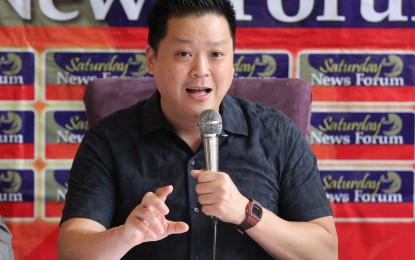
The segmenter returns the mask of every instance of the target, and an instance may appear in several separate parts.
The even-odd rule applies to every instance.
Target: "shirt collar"
[[[244,114],[240,106],[235,98],[229,95],[225,95],[220,107],[220,113],[222,118],[223,126],[223,131],[230,133],[244,135],[248,135],[248,129],[246,119]],[[165,128],[170,130],[176,132],[164,116],[161,109],[160,98],[160,93],[156,90],[154,94],[144,103],[144,108],[142,112],[140,124],[145,135],[153,131],[157,130],[161,128]]]
[[[229,95],[225,95],[220,108],[220,113],[222,117],[223,126],[223,130],[230,133],[238,134],[248,136],[248,129],[246,119],[241,107],[238,103],[237,99]]]
[[[146,135],[153,131],[163,128],[165,128],[176,132],[166,119],[161,109],[160,98],[160,93],[156,90],[149,99],[144,102],[144,106],[141,111],[140,120],[140,125],[142,128],[144,134]]]

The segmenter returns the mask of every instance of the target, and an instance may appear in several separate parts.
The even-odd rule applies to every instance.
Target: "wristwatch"
[[[246,217],[244,221],[239,225],[237,227],[238,231],[242,232],[254,226],[261,220],[262,216],[262,205],[258,202],[251,198],[249,198],[249,202],[246,207]]]

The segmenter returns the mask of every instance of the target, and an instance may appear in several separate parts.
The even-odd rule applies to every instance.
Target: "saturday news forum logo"
[[[375,159],[382,160],[386,159],[393,160],[414,160],[414,112],[313,112],[311,117],[310,138],[310,142],[313,149],[319,159]]]
[[[81,100],[84,92],[85,86],[90,82],[97,78],[120,77],[130,77],[151,76],[147,73],[145,56],[144,51],[76,51],[46,51],[45,57],[46,83],[46,100]]]
[[[234,61],[235,77],[242,78],[285,78],[289,77],[290,59],[289,55],[286,53],[262,52],[246,52],[240,51],[235,53],[234,57]]]
[[[376,170],[364,171],[360,170],[353,171],[347,170],[320,170],[320,176],[328,198],[331,203],[336,218],[357,219],[384,218],[397,218],[414,219],[414,171]]]
[[[77,110],[73,111],[45,111],[45,125],[46,129],[45,134],[45,141],[46,145],[45,150],[45,157],[48,159],[73,159],[76,152],[88,128],[88,124],[85,111],[81,110]]]
[[[35,116],[33,111],[0,111],[0,159],[34,159],[34,128],[35,130],[34,120]]]
[[[306,79],[312,86],[368,86],[415,86],[415,77],[412,70],[415,64],[415,55],[411,54],[402,54],[392,53],[388,54],[370,53],[361,53],[357,54],[353,53],[304,53],[300,55],[300,74],[301,78]]]
[[[383,53],[369,52],[349,53],[337,52],[339,53],[329,52],[304,52],[299,55],[299,72],[300,78],[306,80],[313,88],[313,101],[404,101],[411,102],[415,101],[414,97],[415,77],[413,70],[415,66],[415,54],[387,52]]]
[[[0,85],[1,89],[0,94],[0,100],[34,100],[35,92],[34,81],[35,83],[35,54],[27,51],[0,51]]]
[[[35,215],[35,175],[33,170],[0,169],[0,216],[7,218],[33,218]]]

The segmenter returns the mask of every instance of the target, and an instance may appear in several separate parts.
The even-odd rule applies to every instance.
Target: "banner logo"
[[[46,111],[45,115],[46,129],[46,159],[71,159],[73,158],[84,135],[88,128],[88,124],[85,111]]]
[[[320,173],[322,182],[327,194],[328,198],[333,205],[335,213],[335,217],[341,218],[414,218],[414,202],[413,198],[414,188],[414,173],[409,171],[327,171],[322,170]]]
[[[8,53],[0,56],[0,69],[2,73],[3,74],[7,76],[13,76],[18,75],[22,68],[22,62],[21,58],[17,55],[13,53]],[[11,82],[23,84],[23,79],[22,77],[12,78],[7,78],[1,77],[2,81],[0,82],[4,82],[11,81]]]
[[[29,111],[0,111],[0,147],[2,151],[0,154],[0,159],[27,159],[34,158],[34,113]]]
[[[235,77],[244,78],[253,78],[257,77],[260,78],[273,77],[284,78],[289,77],[289,70],[290,66],[289,61],[289,55],[281,53],[266,53],[262,52],[254,53],[235,52],[234,59]]]
[[[1,89],[0,94],[0,100],[34,100],[34,96],[35,60],[34,54],[30,52],[19,52],[12,51],[8,52],[0,52],[0,85]],[[24,69],[22,68],[24,63]]]
[[[415,86],[415,78],[412,69],[415,64],[414,55],[404,54],[376,54],[372,53],[350,54],[336,54],[314,53],[312,54],[304,54],[300,55],[300,65],[301,63],[300,77],[304,79],[314,86],[361,86],[370,87],[374,86],[385,87]]]
[[[414,160],[414,113],[379,113],[375,112],[357,113],[328,113],[314,112],[311,117],[310,142],[316,154],[320,159],[391,159]],[[333,149],[328,149],[324,150],[323,146],[332,146]],[[368,156],[365,158],[359,157],[361,155]],[[333,155],[337,157],[332,158]]]
[[[23,136],[21,135],[17,135],[20,131],[22,127],[22,118],[17,113],[13,112],[8,112],[4,114],[0,114],[0,129],[3,134],[6,134],[11,136],[8,138],[1,138],[4,139],[15,139],[14,143],[23,143]]]
[[[412,70],[415,65],[415,54],[389,53],[315,53],[304,52],[299,55],[299,77],[310,83],[313,87],[313,101],[384,101],[415,102],[415,75]]]
[[[2,192],[9,193],[17,193],[21,188],[22,184],[22,180],[18,172],[12,171],[7,171],[7,172],[0,175],[0,183],[2,183]],[[19,194],[11,201],[23,201],[22,196],[23,195]]]
[[[33,218],[35,205],[34,200],[35,196],[34,177],[34,171],[29,170],[0,169],[0,216],[7,218]]]
[[[118,77],[130,77],[149,76],[146,70],[146,63],[145,56],[143,51],[135,52],[54,52],[50,51],[46,53],[46,98],[50,100],[59,100],[64,99],[81,100],[83,96],[85,86],[90,82],[97,78]]]

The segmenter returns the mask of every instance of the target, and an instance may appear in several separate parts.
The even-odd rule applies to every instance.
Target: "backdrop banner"
[[[313,100],[309,142],[318,159],[322,182],[332,206],[339,237],[339,259],[408,259],[415,256],[414,176],[415,168],[415,2],[411,0],[365,0],[355,1],[323,0],[299,0],[295,1],[275,0],[233,0],[238,20],[236,50],[234,58],[235,77],[288,77],[305,79],[312,87]],[[155,0],[89,0],[65,1],[4,0],[0,5],[0,213],[13,234],[13,245],[16,259],[56,259],[60,217],[64,203],[68,177],[73,157],[88,127],[82,99],[85,86],[95,78],[148,76],[144,52],[147,42],[146,17]]]

